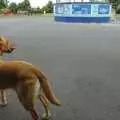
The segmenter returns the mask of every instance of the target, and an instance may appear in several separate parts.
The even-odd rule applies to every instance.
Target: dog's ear
[[[6,38],[4,36],[0,36],[0,41],[6,41]]]

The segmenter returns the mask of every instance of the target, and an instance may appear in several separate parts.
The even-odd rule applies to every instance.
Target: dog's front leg
[[[0,90],[1,98],[1,106],[6,106],[7,105],[7,101],[6,92],[5,90]]]

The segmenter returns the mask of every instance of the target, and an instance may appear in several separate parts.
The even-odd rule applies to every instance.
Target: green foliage
[[[29,0],[25,0],[21,2],[22,3],[17,4],[13,2],[9,4],[9,8],[15,15],[19,9],[20,12],[21,11],[30,11],[31,7]]]
[[[18,4],[18,10],[24,10],[24,3],[22,2]]]
[[[35,13],[33,14],[40,13],[41,14],[45,12],[46,13],[52,13],[53,11],[53,5],[52,1],[50,1],[44,6],[42,7],[44,8],[38,8],[40,7],[35,8],[31,8],[31,6],[29,0],[24,0],[18,4],[17,4],[14,2],[10,3],[8,7],[7,6],[3,1],[5,0],[0,0],[0,8],[1,10],[7,7],[8,8],[12,11],[12,13],[16,14],[18,11],[21,12],[23,11],[23,13],[27,13],[30,14]]]
[[[46,6],[46,13],[52,13],[53,11],[53,5],[52,0],[51,2],[50,0]]]
[[[23,2],[24,4],[24,8],[25,10],[29,10],[31,7],[29,0],[24,0]]]
[[[116,0],[114,4],[116,13],[119,14],[120,14],[120,0]]]
[[[24,0],[24,1],[18,4],[18,9],[20,10],[27,11],[32,8],[31,7],[29,0]]]
[[[112,4],[113,9],[115,9],[115,11],[118,15],[120,7],[120,0],[109,0],[110,4],[111,2]]]
[[[4,2],[4,0],[0,0],[0,9],[6,8],[7,7],[7,3]]]
[[[53,13],[53,5],[52,1],[50,1],[47,3],[48,4],[44,6],[41,10],[41,11],[43,14],[45,10],[46,13]]]
[[[116,5],[116,1],[114,0],[109,0],[110,4],[111,2],[112,4],[113,9],[115,9]]]
[[[9,9],[10,9],[12,13],[16,14],[18,10],[18,7],[16,3],[12,2],[11,4],[10,2]]]
[[[119,4],[116,9],[116,13],[119,14],[120,14],[120,4]]]
[[[36,12],[36,13],[40,13],[41,15],[41,11],[40,7],[37,7]]]

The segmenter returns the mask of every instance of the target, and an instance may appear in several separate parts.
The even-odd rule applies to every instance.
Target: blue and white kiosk
[[[108,0],[73,0],[75,1],[69,0],[71,1],[65,0],[56,0],[56,3],[54,5],[54,17],[55,21],[70,22],[77,22],[88,23],[92,22],[101,23],[105,23],[109,22],[111,17],[111,13],[112,5],[110,3],[106,2]]]

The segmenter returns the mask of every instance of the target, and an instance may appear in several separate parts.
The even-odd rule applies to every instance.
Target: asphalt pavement
[[[38,16],[26,17],[0,17],[0,34],[5,36],[10,39],[15,41],[17,45],[16,51],[10,55],[4,55],[6,60],[19,59],[25,60],[30,62],[39,67],[47,76],[52,83],[55,92],[61,101],[62,105],[61,107],[56,107],[52,105],[51,110],[53,114],[53,120],[120,120],[120,24],[93,24],[67,23],[63,23],[55,22],[52,17],[42,17]],[[0,108],[0,120],[31,120],[31,117],[28,112],[26,112],[20,104],[16,96],[16,93],[11,90],[8,90],[8,106]],[[40,117],[42,112],[42,108],[38,100],[35,107]]]

